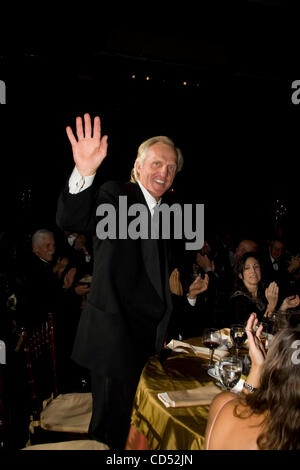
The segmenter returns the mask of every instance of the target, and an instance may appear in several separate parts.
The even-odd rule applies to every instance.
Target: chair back
[[[42,322],[39,324],[28,328],[22,327],[21,331],[24,347],[24,356],[29,382],[31,401],[31,410],[33,418],[37,420],[43,407],[43,400],[51,396],[55,397],[58,395],[55,340],[53,314],[49,312],[47,321]]]

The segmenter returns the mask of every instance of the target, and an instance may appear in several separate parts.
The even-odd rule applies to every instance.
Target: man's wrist
[[[94,180],[95,176],[95,173],[94,175],[86,176],[82,176],[79,172],[78,168],[75,166],[69,180],[69,192],[72,194],[76,194],[91,186]]]
[[[79,174],[83,177],[95,176],[96,172],[96,170],[94,169],[81,169],[76,166],[76,168]]]
[[[187,301],[188,301],[190,305],[194,307],[196,304],[197,297],[196,299],[196,297],[194,298],[189,297],[189,294],[187,294]]]

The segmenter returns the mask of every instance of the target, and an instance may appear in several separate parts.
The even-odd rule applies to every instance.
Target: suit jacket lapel
[[[151,282],[158,294],[161,299],[164,300],[163,289],[164,284],[161,279],[160,264],[158,246],[156,240],[149,237],[149,239],[140,239],[141,245],[142,257],[147,274]],[[146,206],[148,213],[148,228],[150,233],[151,214],[145,199],[141,190],[138,184],[128,184],[126,191],[128,198],[128,205],[138,202]]]

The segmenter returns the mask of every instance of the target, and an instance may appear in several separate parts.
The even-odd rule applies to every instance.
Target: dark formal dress
[[[266,299],[255,299],[249,294],[242,291],[235,291],[230,298],[230,312],[228,320],[228,326],[233,323],[240,324],[245,324],[248,320],[251,313],[255,312],[259,321],[263,321],[263,316],[266,310],[267,304]]]
[[[96,215],[96,209],[101,204],[110,204],[115,207],[117,218],[117,233],[118,235],[119,196],[127,196],[128,208],[133,204],[140,203],[147,207],[143,194],[138,184],[108,181],[99,188],[94,185],[77,194],[70,194],[67,185],[60,195],[57,214],[57,223],[61,229],[93,235],[93,257],[94,261],[93,280],[85,308],[80,319],[72,356],[77,363],[91,371],[93,400],[93,413],[90,430],[97,438],[106,442],[113,448],[124,448],[130,422],[131,409],[135,391],[141,371],[150,355],[160,352],[164,340],[172,309],[172,302],[169,288],[168,247],[164,241],[160,250],[158,241],[154,239],[142,239],[120,238],[100,240],[96,234],[96,228],[101,218]]]

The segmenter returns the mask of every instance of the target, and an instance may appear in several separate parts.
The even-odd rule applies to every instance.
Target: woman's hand
[[[76,272],[76,268],[74,267],[68,271],[64,277],[64,282],[63,286],[65,289],[69,289],[72,285],[73,284]]]
[[[278,300],[279,292],[279,288],[275,281],[274,281],[270,283],[270,284],[265,290],[265,295],[269,305],[268,306],[268,310],[270,313],[274,311],[276,308],[276,307]]]
[[[262,341],[260,339],[260,335],[264,325],[260,325],[257,329],[258,321],[256,313],[252,313],[247,321],[246,330],[247,335],[248,339],[249,349],[249,353],[251,360],[252,368],[261,368],[264,363],[266,352],[263,345]]]
[[[287,297],[284,299],[282,304],[279,310],[284,311],[289,310],[287,309],[298,307],[300,303],[300,300],[299,295],[294,295]]]
[[[107,154],[107,148],[108,146],[107,141],[108,137],[106,135],[101,138],[101,125],[100,116],[95,116],[94,121],[93,136],[92,133],[91,119],[89,114],[84,114],[84,130],[83,128],[81,116],[76,118],[76,131],[78,142],[76,139],[70,126],[67,126],[66,130],[69,140],[72,146],[73,156],[78,172],[83,176],[93,175],[101,164]]]

